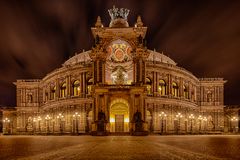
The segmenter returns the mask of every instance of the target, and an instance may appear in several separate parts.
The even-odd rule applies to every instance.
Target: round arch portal
[[[110,132],[129,132],[129,105],[128,101],[127,101],[123,99],[117,99],[113,101],[112,102],[110,105]]]

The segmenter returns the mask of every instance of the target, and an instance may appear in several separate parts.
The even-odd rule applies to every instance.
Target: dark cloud
[[[86,50],[91,48],[92,40],[90,27],[94,25],[97,16],[100,15],[105,26],[108,26],[110,19],[108,15],[107,9],[111,8],[114,4],[118,7],[130,8],[129,22],[132,26],[136,20],[137,15],[141,15],[144,23],[148,28],[147,38],[149,49],[157,48],[157,51],[162,51],[174,59],[177,63],[199,77],[223,77],[228,80],[225,91],[226,104],[240,104],[239,90],[240,86],[239,54],[240,50],[239,46],[240,40],[240,2],[224,0],[220,1],[190,0],[185,0],[181,1],[177,0],[152,0],[148,1],[138,0],[119,0],[109,1],[97,0],[93,1],[87,0],[54,0],[50,1],[46,0],[38,0],[34,1],[0,1],[0,71],[1,75],[0,80],[0,104],[15,106],[15,89],[13,83],[16,79],[35,78],[41,78],[51,71],[58,67],[77,51]]]

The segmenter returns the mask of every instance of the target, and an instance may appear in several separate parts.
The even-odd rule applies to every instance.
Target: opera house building
[[[152,133],[171,134],[183,134],[218,133],[224,131],[224,85],[226,81],[221,78],[199,78],[185,69],[178,66],[176,62],[164,54],[147,48],[145,37],[147,33],[147,28],[142,21],[140,16],[136,18],[136,23],[130,26],[127,21],[127,17],[129,13],[129,9],[117,8],[114,7],[108,11],[111,19],[109,26],[104,26],[101,21],[101,17],[98,17],[94,27],[90,28],[94,39],[91,50],[77,53],[72,57],[63,63],[61,67],[56,69],[40,79],[26,79],[16,80],[16,107],[11,110],[7,110],[3,111],[3,132],[10,134],[80,134],[103,135],[119,134],[142,135],[147,135]]]

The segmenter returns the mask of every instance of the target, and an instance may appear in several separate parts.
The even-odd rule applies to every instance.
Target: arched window
[[[183,89],[184,97],[185,99],[189,99],[189,93],[188,88],[184,85],[183,84]]]
[[[159,83],[158,90],[160,94],[161,95],[166,95],[166,82],[165,81],[161,79],[160,81],[159,79]]]
[[[56,86],[54,86],[51,88],[50,99],[53,100],[56,98]]]
[[[93,82],[93,78],[90,78],[87,83],[87,94],[90,94],[92,89]]]
[[[45,102],[48,101],[48,92],[46,90],[45,95]]]
[[[147,93],[150,94],[151,94],[151,87],[152,83],[151,79],[147,77],[146,79],[147,89]]]
[[[27,96],[29,104],[30,103],[34,102],[33,101],[33,98],[32,93],[29,93]]]
[[[79,96],[80,94],[80,83],[77,79],[76,82],[75,80],[72,86],[73,88],[73,96]]]
[[[61,85],[60,90],[60,97],[62,98],[66,97],[66,83],[65,82]]]
[[[178,83],[173,82],[172,85],[172,94],[174,97],[178,97],[179,93],[178,95],[179,90],[178,92],[179,88],[177,84]]]

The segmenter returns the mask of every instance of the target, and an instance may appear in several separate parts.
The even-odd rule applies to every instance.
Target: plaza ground
[[[209,136],[205,135],[196,135],[192,136],[148,136],[144,137],[122,136],[108,136],[104,137],[82,136],[0,136],[0,160],[15,159],[59,159],[57,160],[66,159],[120,159],[142,159],[146,160],[151,159],[214,159],[240,159],[240,136],[236,135],[213,135]]]

